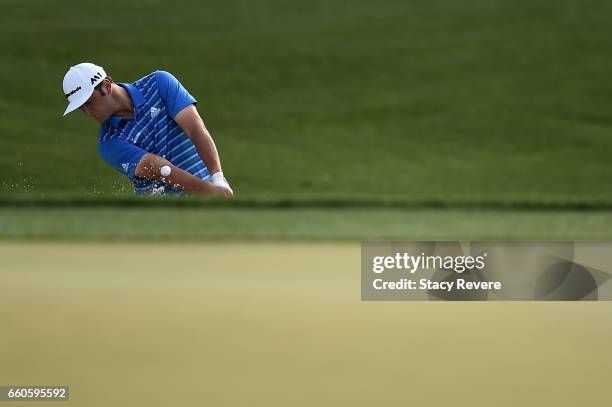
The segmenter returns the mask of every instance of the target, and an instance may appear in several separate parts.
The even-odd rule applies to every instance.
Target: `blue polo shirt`
[[[172,74],[162,71],[156,71],[130,84],[119,83],[129,94],[134,106],[133,118],[113,116],[101,125],[98,146],[99,153],[105,161],[132,181],[136,193],[142,194],[161,193],[181,193],[162,181],[150,180],[133,175],[139,161],[145,154],[150,153],[163,157],[176,166],[197,177],[207,180],[211,177],[208,170],[198,154],[191,140],[174,121],[175,116],[183,109],[196,101]]]

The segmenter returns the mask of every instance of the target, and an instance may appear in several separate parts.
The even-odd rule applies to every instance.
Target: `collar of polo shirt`
[[[118,85],[126,89],[131,99],[134,106],[134,119],[138,119],[137,109],[143,106],[146,101],[144,95],[134,86],[130,84],[124,83],[118,83]],[[118,128],[122,119],[125,119],[125,117],[114,115],[109,120],[109,121],[113,127]]]

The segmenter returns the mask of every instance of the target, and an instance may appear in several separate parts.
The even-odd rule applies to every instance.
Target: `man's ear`
[[[110,94],[112,93],[112,84],[109,79],[104,79],[102,83],[102,87],[104,88],[105,93]]]

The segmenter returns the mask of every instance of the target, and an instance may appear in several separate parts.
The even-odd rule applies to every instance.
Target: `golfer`
[[[107,75],[103,68],[91,63],[82,63],[70,68],[63,79],[63,89],[69,103],[64,116],[78,108],[88,116],[100,123],[98,152],[105,161],[131,180],[138,194],[214,194],[232,197],[233,192],[223,174],[217,149],[196,108],[196,101],[172,74],[162,71],[156,71],[132,83],[114,83],[111,77]]]

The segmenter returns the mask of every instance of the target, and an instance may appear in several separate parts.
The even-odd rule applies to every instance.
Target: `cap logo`
[[[102,76],[100,72],[96,73],[91,79],[91,83],[92,85],[98,80],[102,78]]]
[[[75,89],[66,94],[65,93],[66,98],[70,97],[72,95],[82,89],[81,86],[80,86]]]

